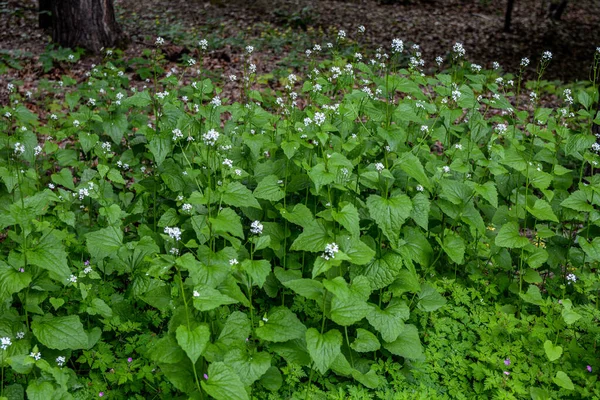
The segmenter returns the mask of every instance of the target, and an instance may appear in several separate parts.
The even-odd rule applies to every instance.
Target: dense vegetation
[[[600,224],[600,175],[596,174],[600,147],[591,131],[596,115],[599,50],[593,62],[590,83],[566,86],[542,80],[553,54],[543,53],[534,82],[521,80],[529,60],[514,74],[469,63],[460,43],[438,60],[436,70],[425,75],[419,48],[395,40],[388,50],[369,51],[347,44],[342,31],[334,41],[311,47],[300,71],[281,77],[279,91],[258,85],[264,77],[257,75],[252,45],[244,48],[243,75],[225,77],[241,90],[241,101],[231,102],[221,94],[222,81],[205,77],[194,59],[186,58],[177,69],[165,70],[161,39],[130,66],[117,51],[107,51],[104,63],[94,67],[82,83],[66,75],[41,87],[45,94],[24,92],[17,81],[9,84],[10,102],[1,108],[0,225],[3,231],[0,249],[0,357],[3,399],[127,399],[282,399],[594,398],[600,396],[598,377]],[[80,54],[56,52],[47,62],[75,63]],[[211,44],[199,42],[200,55]],[[133,78],[148,81],[135,87]]]

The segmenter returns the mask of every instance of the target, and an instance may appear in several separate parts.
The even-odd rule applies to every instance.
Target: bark
[[[113,0],[51,0],[52,36],[53,41],[63,46],[72,48],[79,47],[98,53],[102,48],[111,47],[117,47],[125,42],[122,30],[116,21],[113,4]]]
[[[43,29],[47,29],[51,27],[52,23],[51,12],[51,0],[39,0],[39,4],[38,13],[39,11],[38,20],[39,28]]]
[[[514,5],[514,0],[508,0],[507,2],[507,6],[505,16],[504,28],[504,32],[510,32],[511,28],[512,17],[512,13]]]

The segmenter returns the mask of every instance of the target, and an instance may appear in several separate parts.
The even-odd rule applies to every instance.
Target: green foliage
[[[590,133],[598,100],[596,86],[578,88],[562,109],[520,105],[523,86],[543,96],[544,82],[508,84],[515,77],[479,69],[454,55],[449,69],[423,76],[417,62],[404,69],[403,55],[375,56],[387,65],[346,59],[356,50],[340,38],[322,60],[312,59],[304,82],[295,75],[283,76],[279,90],[256,90],[261,82],[245,57],[239,102],[220,97],[222,83],[201,75],[189,85],[168,69],[158,47],[125,64],[118,52],[93,69],[85,83],[64,76],[59,96],[47,99],[37,115],[24,105],[29,100],[10,88],[10,104],[1,108],[0,132],[0,241],[0,365],[4,375],[1,397],[42,399],[133,398],[248,399],[361,398],[599,398],[595,349],[599,338],[600,188],[597,139]],[[77,60],[78,53],[50,49],[42,61],[46,67]],[[132,79],[152,79],[149,87],[131,92]]]

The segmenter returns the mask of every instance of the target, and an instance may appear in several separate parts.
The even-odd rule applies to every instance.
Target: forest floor
[[[600,45],[600,2],[593,0],[571,1],[561,20],[553,21],[544,14],[549,0],[516,0],[511,33],[503,32],[505,1],[417,0],[388,6],[376,0],[325,1],[321,0],[115,0],[116,13],[131,41],[124,56],[132,58],[140,55],[143,48],[153,47],[156,36],[161,36],[173,44],[193,49],[199,39],[207,38],[214,49],[203,57],[203,69],[225,77],[240,68],[240,57],[246,44],[254,45],[259,74],[268,74],[278,70],[288,70],[306,66],[304,51],[317,43],[322,44],[334,40],[338,30],[343,29],[348,33],[348,40],[357,40],[357,45],[374,49],[380,46],[389,51],[392,39],[399,38],[410,44],[420,44],[427,67],[433,66],[436,55],[447,55],[455,41],[463,43],[470,61],[489,67],[495,61],[500,62],[505,71],[517,72],[522,56],[532,60],[528,73],[530,78],[535,76],[535,65],[544,50],[549,50],[555,55],[543,78],[570,81],[587,79],[596,47]],[[0,4],[0,55],[7,54],[20,59],[22,69],[5,74],[0,80],[23,80],[25,85],[35,86],[38,79],[53,79],[65,71],[43,71],[38,60],[49,43],[49,34],[37,28],[37,0],[9,0]],[[75,75],[86,72],[92,63],[98,63],[101,58],[92,56],[84,59],[68,72]],[[358,35],[357,30],[360,25],[367,27],[365,35]]]

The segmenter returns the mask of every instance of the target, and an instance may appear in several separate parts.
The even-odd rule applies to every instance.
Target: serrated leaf
[[[221,201],[225,204],[232,206],[239,207],[251,207],[261,209],[261,206],[248,188],[239,182],[231,182],[223,186],[222,190]]]
[[[285,193],[281,188],[279,182],[279,178],[274,175],[268,175],[261,180],[258,184],[253,193],[256,198],[277,202],[285,197]]]
[[[521,236],[519,230],[519,225],[515,222],[506,222],[501,228],[497,235],[495,240],[495,244],[500,247],[513,248],[520,248],[524,247],[529,244],[529,240],[525,237]]]
[[[305,228],[310,225],[314,222],[314,218],[311,211],[303,204],[301,203],[295,205],[291,212],[285,209],[281,209],[280,212],[281,216],[288,221]]]
[[[521,293],[519,295],[523,300],[529,303],[540,306],[545,304],[545,303],[541,295],[540,289],[536,286],[531,284],[528,288],[527,292],[525,294]]]
[[[431,184],[429,178],[426,174],[424,169],[418,157],[411,152],[404,152],[394,163],[394,165],[398,165],[403,171],[417,182],[427,188],[431,188]]]
[[[419,299],[418,308],[424,311],[429,312],[435,311],[445,305],[447,301],[434,287],[426,283],[422,285],[421,293],[420,291],[419,295]]]
[[[350,346],[354,350],[358,352],[373,352],[380,349],[380,345],[379,341],[376,336],[372,333],[366,330],[361,328],[357,328],[356,333],[357,333],[357,337]]]
[[[582,212],[590,212],[594,211],[594,207],[588,203],[587,197],[584,191],[578,190],[570,194],[568,198],[561,202],[561,206]]]
[[[423,360],[424,358],[423,349],[419,338],[417,326],[406,324],[402,332],[395,341],[388,343],[384,343],[383,347],[392,353],[392,354],[406,358],[416,360]]]
[[[170,137],[162,136],[154,136],[147,145],[148,148],[154,157],[154,160],[157,166],[160,167],[166,158],[168,154],[170,154],[172,150],[172,141]]]
[[[374,291],[375,290],[383,288],[395,281],[403,267],[402,257],[398,254],[392,251],[384,251],[379,258],[375,258],[372,262],[366,265],[356,268],[356,275],[362,275],[368,278]]]
[[[306,331],[306,338],[307,348],[317,370],[323,374],[328,370],[335,359],[341,352],[342,336],[340,332],[336,329],[331,330],[322,335],[316,328],[311,328]]]
[[[73,177],[71,172],[69,168],[64,168],[57,174],[52,174],[51,179],[55,184],[63,186],[71,190],[76,190],[73,181]]]
[[[446,229],[444,234],[443,243],[440,243],[441,241],[437,236],[436,239],[441,245],[443,249],[450,259],[457,264],[461,265],[464,261],[464,257],[465,251],[466,246],[464,241],[461,236],[450,230]]]
[[[346,229],[350,232],[350,234],[356,237],[360,235],[359,218],[358,211],[354,205],[349,203],[344,205],[339,212],[332,211],[332,215],[335,221],[336,221]]]
[[[195,328],[190,330],[186,325],[180,325],[176,331],[176,338],[179,345],[185,352],[193,363],[195,364],[199,357],[201,356],[210,340],[210,329],[205,325],[200,325]]]
[[[238,374],[243,385],[248,386],[252,385],[257,380],[263,376],[271,366],[271,355],[265,352],[256,352],[251,355],[248,354],[246,350],[238,349],[233,349],[226,354],[223,361],[234,371]]]
[[[4,262],[0,260],[0,301],[4,302],[12,298],[12,295],[19,292],[23,289],[29,286],[32,278],[30,272],[21,272],[13,268]]]
[[[223,362],[214,362],[208,366],[208,380],[201,382],[202,388],[211,396],[217,400],[249,400],[249,397],[242,382],[237,374],[228,366]]]
[[[67,262],[67,255],[61,242],[54,234],[48,233],[43,238],[34,248],[28,249],[26,253],[28,262],[48,271],[51,278],[61,283],[66,284],[71,274],[71,271]]]
[[[333,239],[330,237],[329,232],[322,221],[318,220],[310,223],[305,226],[303,231],[292,244],[290,250],[296,250],[314,252],[322,252],[329,243],[333,242]]]
[[[295,314],[286,307],[281,306],[272,308],[268,315],[267,320],[263,326],[258,327],[255,331],[257,336],[263,340],[266,340],[272,342],[283,342],[304,337],[307,328],[301,323]]]
[[[235,211],[230,208],[225,208],[220,210],[217,216],[209,219],[212,225],[213,232],[225,232],[242,239],[244,238],[243,227],[241,222],[240,217]]]
[[[551,206],[546,201],[541,199],[537,199],[533,207],[527,207],[527,209],[533,216],[539,220],[548,221],[559,222],[558,219],[553,211]]]
[[[494,208],[498,208],[498,194],[494,182],[489,181],[482,185],[480,184],[475,184],[475,192],[489,202]]]
[[[267,260],[255,260],[245,259],[241,264],[241,269],[249,274],[252,279],[252,283],[262,288],[264,284],[267,277],[271,271],[271,263]]]
[[[577,239],[578,243],[583,251],[584,251],[587,257],[589,257],[590,261],[595,261],[600,262],[600,237],[596,237],[589,243],[586,238],[582,236],[578,236]]]
[[[199,285],[195,287],[194,293],[193,300],[194,307],[200,311],[209,311],[218,307],[222,305],[238,303],[238,300],[234,299],[207,285]]]
[[[430,202],[426,195],[422,193],[418,193],[412,198],[413,207],[410,215],[413,220],[418,225],[424,229],[424,230],[428,230],[429,217],[430,207]]]
[[[123,233],[120,228],[111,226],[86,234],[86,240],[87,248],[91,256],[96,259],[101,259],[107,257],[115,257],[119,249],[122,245],[123,237]]]
[[[403,224],[410,215],[412,208],[412,203],[409,197],[405,195],[399,195],[385,199],[377,195],[370,195],[367,199],[367,205],[370,214],[384,234],[392,243],[396,243]]]
[[[371,311],[366,317],[370,324],[381,334],[385,342],[393,342],[404,329],[404,320],[409,319],[410,311],[406,303],[395,298],[394,297],[385,310],[382,310],[377,306],[371,304]]]
[[[83,328],[83,326],[78,316],[71,315],[71,316],[43,318],[34,317],[31,327],[33,333],[38,340],[45,346],[52,349],[63,350],[69,349],[73,350],[88,349],[88,338]]]

